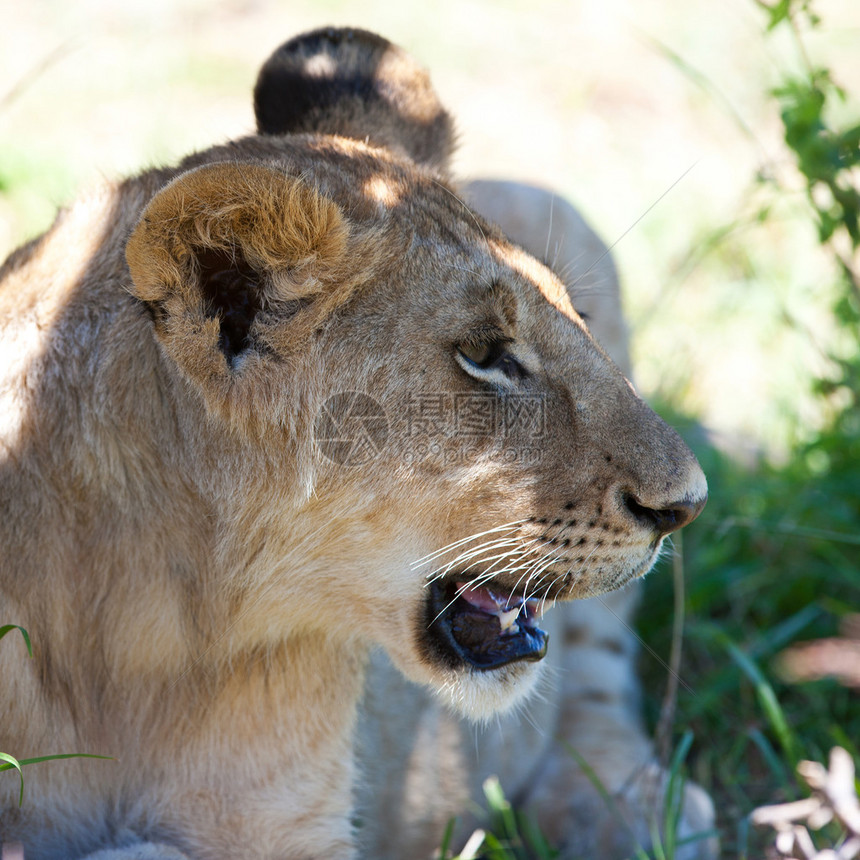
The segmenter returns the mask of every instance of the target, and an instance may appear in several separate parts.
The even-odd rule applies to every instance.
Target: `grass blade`
[[[726,634],[714,626],[707,625],[708,636],[725,649],[739,668],[753,685],[761,707],[785,753],[795,767],[800,759],[798,742],[790,728],[772,686],[753,659],[747,654]]]
[[[0,639],[13,630],[19,630],[25,642],[29,656],[33,657],[32,647],[29,635],[26,629],[17,625],[8,624],[6,625],[0,626]]]
[[[448,821],[439,850],[439,854],[440,858],[447,858],[450,848],[457,820],[455,816]]]
[[[649,860],[648,852],[644,848],[636,839],[635,835],[619,810],[615,801],[609,793],[594,770],[578,751],[570,743],[564,742],[564,746],[568,753],[574,758],[586,777],[600,796],[613,817],[623,829],[627,830],[636,843],[636,848],[633,856],[638,860]]]
[[[82,758],[108,760],[115,760],[114,757],[94,754],[55,754],[18,760],[21,766],[31,765],[47,761]],[[0,765],[0,770],[9,768]]]
[[[0,770],[17,769],[19,773],[20,784],[19,808],[23,802],[24,782],[21,764],[13,756],[0,752],[0,762],[4,762],[4,764],[0,764]]]
[[[19,772],[20,778],[20,788],[19,807],[23,804],[24,784],[22,767],[43,762],[66,759],[86,758],[108,760],[113,760],[113,757],[91,754],[58,754],[28,758],[19,760],[8,754],[4,753],[0,753],[0,772],[8,770],[15,769]]]

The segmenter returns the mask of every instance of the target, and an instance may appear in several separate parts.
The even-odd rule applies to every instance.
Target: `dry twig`
[[[777,857],[789,860],[853,860],[860,855],[860,802],[856,793],[854,764],[848,752],[839,746],[830,751],[829,770],[817,762],[802,761],[796,770],[812,790],[812,796],[803,800],[777,805],[760,807],[753,812],[751,818],[754,824],[773,827],[777,832],[775,847]],[[808,830],[818,830],[832,821],[838,822],[846,833],[838,846],[818,851]]]
[[[840,637],[817,640],[792,646],[780,655],[780,664],[782,672],[790,681],[807,681],[830,677],[837,679],[842,685],[860,688],[860,615],[849,615],[844,619]]]

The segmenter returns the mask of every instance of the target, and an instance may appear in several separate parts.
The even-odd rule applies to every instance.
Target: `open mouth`
[[[469,580],[452,577],[430,584],[427,605],[428,632],[438,654],[451,665],[466,664],[481,670],[493,670],[517,661],[537,661],[545,657],[549,635],[537,626],[543,608],[541,600],[526,599],[503,588],[471,584]]]

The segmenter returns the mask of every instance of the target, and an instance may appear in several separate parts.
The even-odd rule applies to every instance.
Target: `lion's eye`
[[[457,348],[459,362],[464,369],[472,375],[476,375],[475,371],[481,372],[481,378],[485,374],[495,371],[499,371],[509,378],[514,379],[525,375],[525,370],[513,355],[507,349],[507,342],[503,340],[495,340],[487,342],[462,343]]]
[[[498,349],[498,343],[491,343],[471,344],[467,343],[459,345],[458,349],[461,355],[469,361],[481,368],[485,368],[496,356]]]

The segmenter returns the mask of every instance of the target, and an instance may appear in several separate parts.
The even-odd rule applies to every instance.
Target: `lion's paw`
[[[561,849],[564,860],[586,857],[599,857],[603,860],[618,860],[631,856],[639,849],[651,849],[657,831],[665,849],[670,839],[676,848],[667,854],[678,860],[715,860],[720,849],[715,833],[715,809],[709,795],[698,785],[688,782],[684,785],[673,833],[665,833],[665,825],[673,800],[667,796],[670,786],[669,774],[655,763],[641,765],[621,780],[603,779],[600,773],[593,774],[601,785],[600,790],[584,772],[571,763],[569,755],[560,752],[554,764],[530,793],[525,807],[533,816],[550,842]]]
[[[174,847],[158,843],[134,841],[130,841],[121,847],[116,847],[99,850],[86,856],[83,860],[188,860],[188,856]]]

